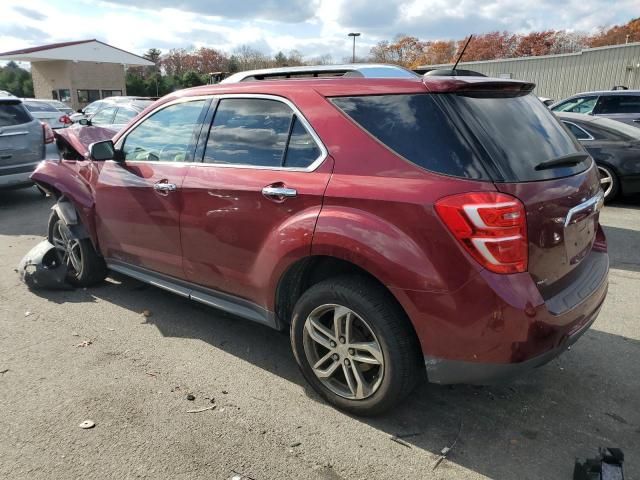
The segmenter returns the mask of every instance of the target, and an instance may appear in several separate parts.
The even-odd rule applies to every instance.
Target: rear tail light
[[[63,115],[58,119],[59,122],[65,124],[63,125],[68,125],[73,123],[73,122],[67,114]]]
[[[527,271],[528,250],[525,209],[519,200],[509,195],[495,192],[473,192],[445,197],[436,202],[435,208],[439,216],[447,227],[468,252],[485,268],[495,273],[518,273]]]
[[[55,138],[54,133],[52,129],[47,123],[41,122],[43,131],[44,141],[45,144],[53,143]]]

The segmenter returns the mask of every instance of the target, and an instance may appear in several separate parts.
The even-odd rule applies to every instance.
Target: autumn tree
[[[514,57],[537,56],[550,54],[556,41],[557,32],[554,30],[544,30],[546,31],[532,32],[528,34],[519,36],[516,47],[513,54]]]
[[[501,32],[495,31],[484,34],[481,34],[473,37],[464,54],[462,61],[473,61],[490,60],[500,58],[509,58],[513,57],[517,46],[518,36],[512,33],[505,31]],[[467,39],[456,42],[460,53]]]
[[[423,54],[420,60],[420,65],[432,65],[443,64],[453,62],[456,50],[456,45],[454,41],[431,41],[425,43]]]
[[[371,48],[370,52],[371,60],[375,62],[396,64],[411,68],[417,67],[421,62],[424,56],[425,43],[421,41],[416,37],[400,34],[395,37],[394,42],[382,41]]]
[[[640,41],[640,16],[630,21],[624,25],[617,25],[607,29],[601,29],[599,33],[592,38],[590,42],[590,47],[597,47],[611,45],[623,44],[629,42],[636,42]]]

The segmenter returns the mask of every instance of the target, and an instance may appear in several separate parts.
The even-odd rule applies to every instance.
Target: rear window
[[[33,120],[20,102],[0,102],[0,127],[14,126],[31,122]]]
[[[53,105],[43,102],[34,102],[24,101],[23,104],[30,112],[49,112],[58,113],[58,111]]]
[[[347,115],[383,144],[412,163],[429,170],[447,175],[475,179],[489,179],[479,155],[473,145],[455,125],[450,116],[445,115],[433,96],[428,94],[410,94],[408,95],[390,95],[343,97],[332,98],[332,102]]]
[[[488,154],[491,164],[490,168],[496,181],[515,182],[543,180],[573,175],[585,170],[591,165],[588,160],[572,165],[562,165],[552,168],[535,169],[543,162],[584,152],[577,140],[571,136],[550,111],[532,94],[521,96],[471,96],[446,94],[439,97],[451,115],[460,115],[464,123],[469,126],[477,140]]]

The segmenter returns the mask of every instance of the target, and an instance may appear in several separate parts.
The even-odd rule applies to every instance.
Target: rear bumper
[[[545,300],[528,273],[503,275],[482,271],[457,291],[444,293],[422,292],[391,289],[410,317],[421,344],[429,380],[434,383],[449,384],[456,383],[487,384],[517,375],[546,363],[563,352],[583,334],[596,319],[607,294],[609,261],[607,253],[592,250],[581,274],[558,292]]]
[[[530,370],[544,365],[558,356],[574,344],[591,326],[599,313],[602,303],[579,330],[563,338],[560,345],[539,355],[518,363],[499,364],[440,359],[425,356],[425,364],[429,381],[438,384],[467,384],[484,385],[502,382],[522,375]]]

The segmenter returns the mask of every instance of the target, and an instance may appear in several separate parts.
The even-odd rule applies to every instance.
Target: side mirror
[[[96,142],[89,145],[89,155],[92,160],[97,161],[115,160],[119,161],[123,160],[121,151],[117,151],[115,148],[112,140],[105,140],[107,141]]]
[[[78,121],[78,124],[85,126],[91,126],[91,121],[89,119],[83,118]]]

